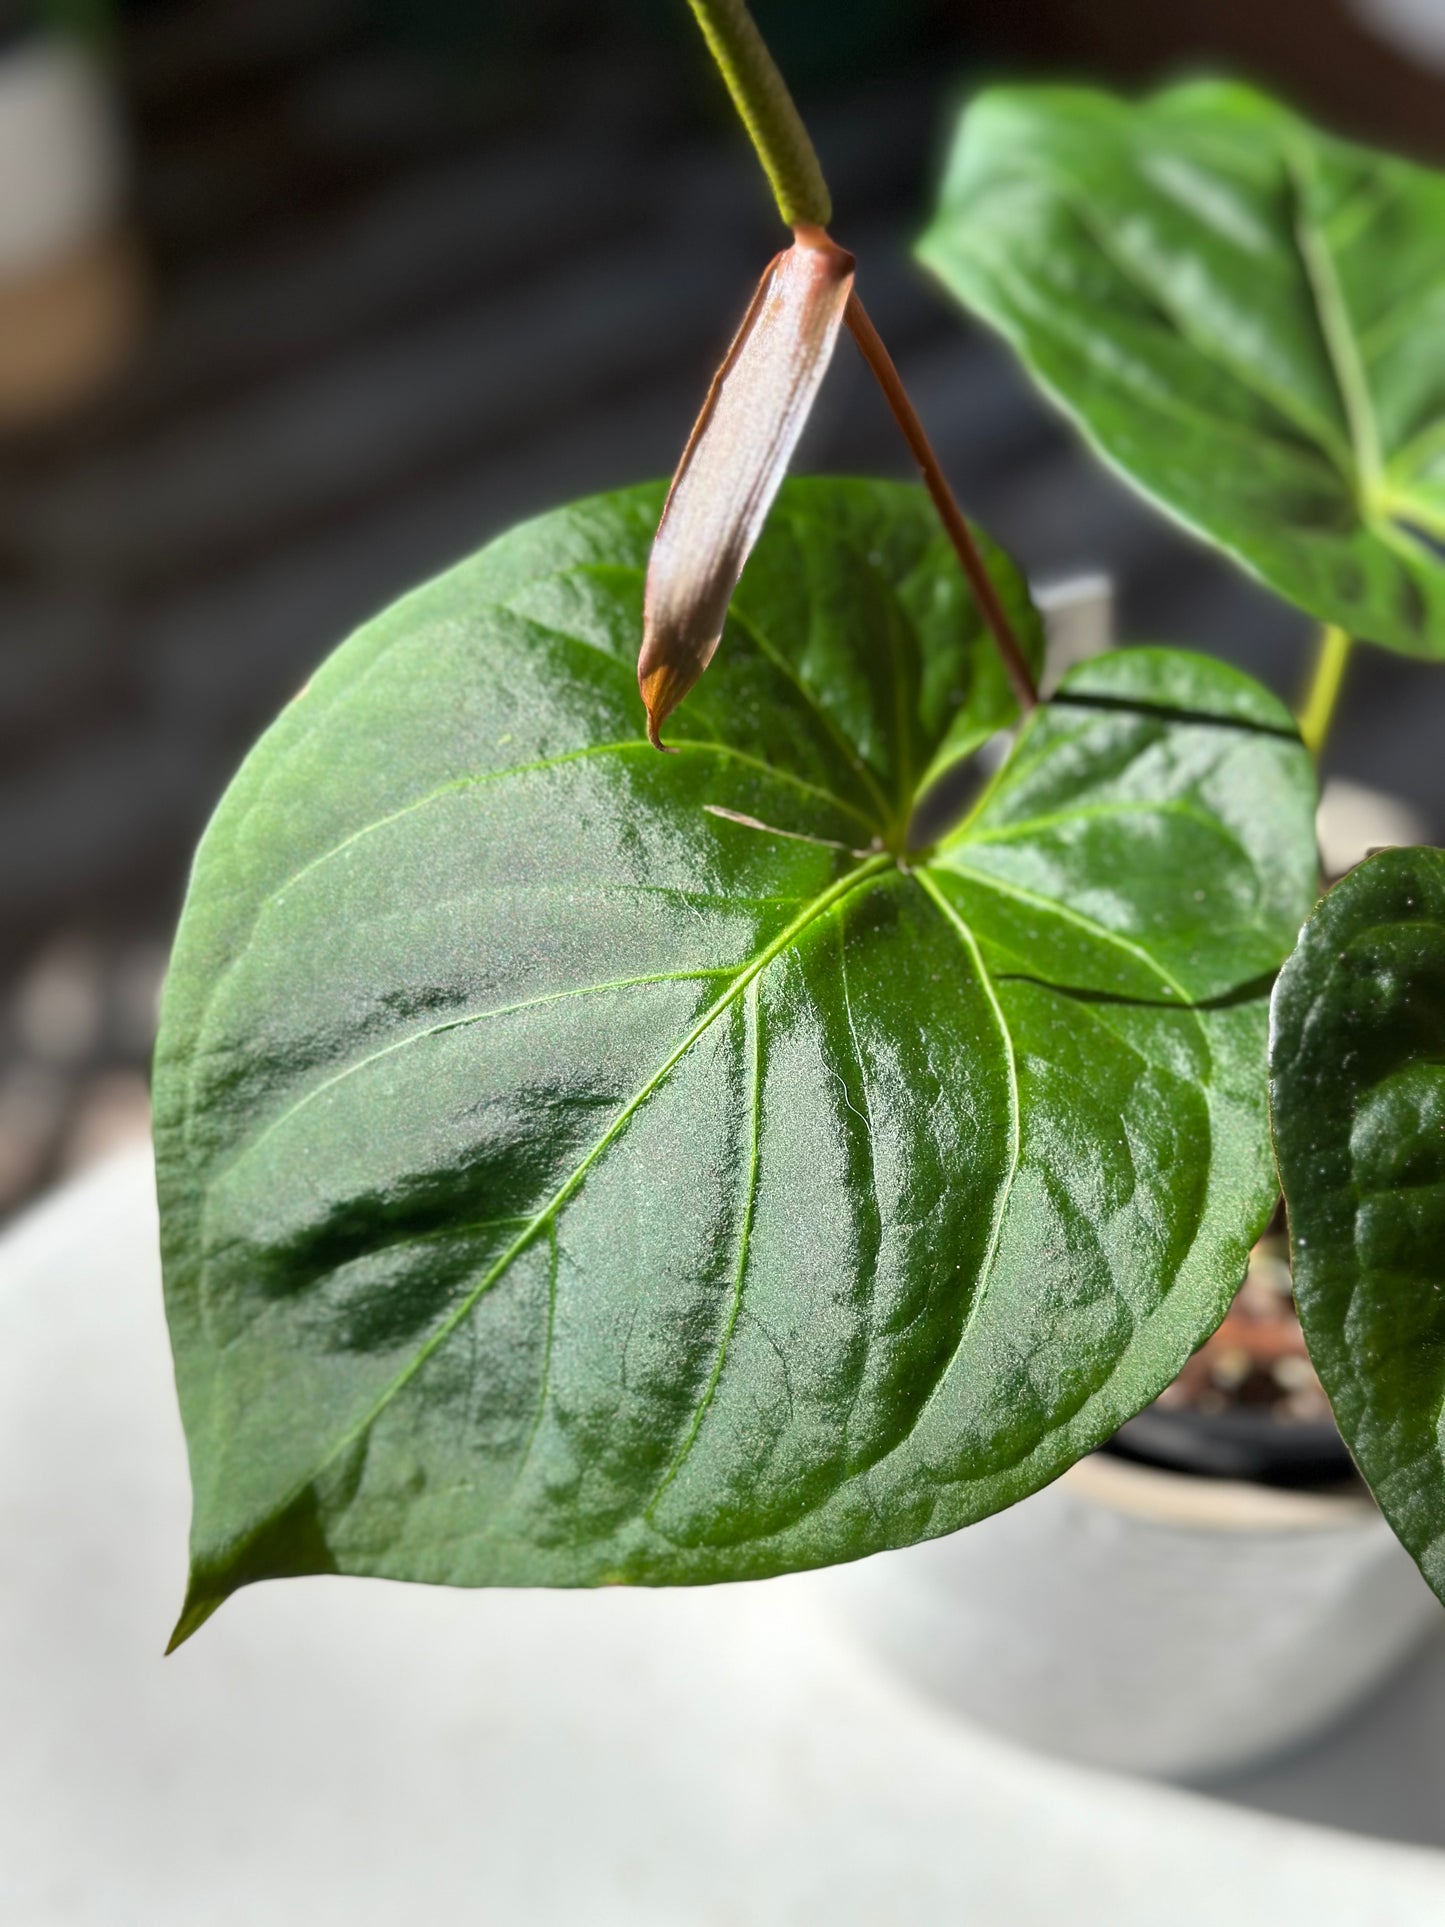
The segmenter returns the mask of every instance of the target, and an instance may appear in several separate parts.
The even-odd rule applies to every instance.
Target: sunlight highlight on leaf
[[[640,581],[664,492],[650,485],[534,519],[359,631],[254,750],[205,835],[167,982],[154,1090],[166,1296],[196,1501],[183,1640],[238,1586],[316,1571],[464,1585],[690,1584],[737,1580],[850,1559],[952,1530],[1037,1490],[1152,1400],[1224,1314],[1278,1193],[1265,1112],[1266,987],[1315,895],[1314,771],[1282,705],[1236,670],[1181,652],[1136,646],[1081,664],[1021,726],[1010,759],[964,821],[902,861],[887,842],[931,772],[1015,716],[1002,666],[925,492],[891,483],[789,478],[739,589],[740,615],[666,764],[638,739],[634,669]],[[1017,572],[994,550],[987,563],[1035,662],[1042,643]]]

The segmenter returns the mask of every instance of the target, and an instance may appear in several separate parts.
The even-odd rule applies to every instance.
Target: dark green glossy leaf
[[[989,92],[966,111],[923,257],[958,298],[1002,333],[1042,385],[1116,468],[1186,525],[1223,547],[1284,596],[1356,636],[1419,655],[1445,656],[1445,175],[1320,134],[1280,105],[1242,86],[1196,82],[1133,104],[1082,88],[1022,88]]]
[[[746,571],[715,665],[678,720],[676,757],[646,747],[633,672],[644,564],[661,496],[649,488],[581,505],[519,530],[353,637],[255,750],[200,851],[167,991],[155,1091],[168,1301],[196,1498],[188,1631],[235,1585],[288,1571],[339,1570],[469,1584],[709,1581],[824,1563],[949,1530],[1037,1488],[1154,1395],[1222,1312],[1272,1200],[1263,1064],[1267,986],[1312,897],[1312,774],[1285,713],[1232,670],[1166,651],[1131,651],[1093,664],[1033,720],[970,820],[925,860],[895,857],[919,782],[1009,713],[1004,682],[923,493],[886,484],[789,483]],[[995,553],[991,565],[1035,654],[1038,632],[1017,577]]]
[[[1438,1595],[1445,1599],[1445,1028],[1445,852],[1398,849],[1379,853],[1339,882],[1312,916],[1276,987],[1271,1045],[1272,1124],[1290,1217],[1295,1291],[1309,1349],[1345,1438],[1389,1521]]]

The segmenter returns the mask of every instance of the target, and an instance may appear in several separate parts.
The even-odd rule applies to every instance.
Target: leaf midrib
[[[1368,378],[1356,344],[1352,322],[1329,244],[1308,211],[1305,172],[1308,157],[1286,150],[1285,165],[1293,206],[1292,232],[1349,433],[1357,504],[1363,521],[1372,520],[1382,472],[1381,440]]]
[[[806,930],[881,871],[894,868],[895,859],[886,852],[859,864],[810,901],[789,924],[733,976],[725,989],[642,1087],[626,1103],[552,1196],[526,1223],[513,1242],[382,1391],[361,1418],[340,1437],[311,1471],[298,1480],[246,1531],[240,1544],[249,1544],[276,1519],[280,1517],[358,1441],[369,1432],[383,1412],[472,1312],[476,1305],[579,1189],[587,1173],[676,1065],[774,959],[798,941]]]
[[[299,867],[257,903],[251,922],[251,934],[219,974],[208,999],[208,1011],[202,1014],[186,1077],[183,1115],[189,1117],[196,1111],[196,1084],[204,1058],[208,1013],[215,1008],[224,987],[243,960],[262,918],[293,888],[370,836],[448,796],[460,794],[517,776],[535,774],[603,755],[639,751],[656,754],[646,739],[638,737],[613,741],[453,780],[432,789],[395,810],[367,822]],[[678,753],[710,753],[743,763],[832,805],[875,833],[877,825],[864,811],[810,782],[733,746],[715,741],[681,738],[672,747]]]
[[[1301,157],[1286,145],[1280,150],[1293,205],[1290,230],[1338,398],[1345,435],[1341,439],[1249,364],[1237,362],[1190,325],[1115,243],[1089,202],[1047,162],[1040,172],[1096,248],[1155,314],[1198,355],[1268,406],[1282,424],[1328,460],[1351,489],[1361,521],[1374,528],[1382,519],[1381,484],[1385,471],[1384,453],[1363,353],[1363,344],[1350,319],[1327,234],[1306,210]],[[1413,296],[1416,302],[1439,294],[1435,288]],[[1301,452],[1298,442],[1281,443]],[[1027,169],[1021,178],[1034,178]]]
[[[728,1009],[756,983],[771,962],[856,891],[894,867],[895,859],[885,852],[861,863],[818,895],[753,958],[729,976],[728,985],[659,1068],[617,1114],[549,1200],[529,1217],[513,1220],[521,1225],[512,1243],[377,1398],[367,1412],[246,1536],[248,1542],[280,1515],[369,1429],[433,1354],[445,1344],[481,1299],[544,1230],[555,1238],[558,1215],[579,1188],[587,1172],[687,1052]],[[1022,1104],[1016,1053],[1011,1028],[974,932],[939,887],[926,864],[909,872],[965,948],[1000,1037],[1009,1095],[1009,1153],[973,1295],[946,1365],[938,1374],[909,1430],[914,1431],[935,1401],[966,1344],[992,1280],[1008,1207],[1022,1160]],[[752,1216],[756,1199],[760,1011],[754,995],[752,1115],[749,1191],[726,1326],[709,1379],[683,1441],[644,1511],[648,1520],[692,1451],[716,1393],[741,1307]],[[1189,1009],[1191,1000],[1180,984],[1146,951],[1064,905],[969,869],[949,871],[960,880],[1023,898],[1132,955],[1178,996],[1176,1008]],[[522,1008],[592,991],[627,987],[622,981],[527,1000]],[[527,1451],[542,1419],[540,1402],[529,1432]],[[472,1020],[464,1017],[435,1029],[455,1029]],[[686,978],[724,975],[719,971],[678,974]],[[415,1040],[416,1033],[387,1049]],[[328,1082],[337,1082],[358,1064]]]
[[[1137,290],[1154,309],[1153,325],[1170,331],[1219,371],[1242,386],[1270,409],[1277,425],[1274,430],[1261,423],[1240,422],[1203,409],[1179,393],[1155,393],[1153,406],[1186,426],[1206,426],[1215,436],[1224,436],[1246,448],[1266,448],[1278,460],[1287,460],[1303,471],[1349,490],[1348,442],[1342,437],[1337,448],[1329,449],[1315,431],[1302,429],[1271,397],[1250,387],[1233,367],[1207,353],[1196,340],[1183,332],[1174,316],[1140,285]],[[1114,453],[1107,436],[1082,415],[1066,387],[1036,366],[1032,377],[1067,414],[1078,416],[1078,428],[1105,459],[1115,465],[1127,479],[1134,479],[1128,465]],[[1025,310],[1021,322],[1016,312],[984,309],[992,321],[1019,353],[1024,353],[1019,337],[1026,339],[1037,327],[1048,327],[1053,338],[1076,350],[1077,342],[1059,331],[1057,319],[1043,324]],[[997,261],[986,263],[989,275],[1017,310],[1019,288],[1028,286],[1027,276],[1006,275]],[[948,254],[950,238],[944,234],[941,259],[948,270],[954,265]],[[922,254],[927,263],[931,253],[926,235]],[[1171,512],[1182,518],[1184,511],[1174,507]],[[1118,263],[1113,263],[1122,276],[1125,271]]]
[[[1181,340],[1206,362],[1231,379],[1274,413],[1278,420],[1310,448],[1326,457],[1344,481],[1352,481],[1346,456],[1351,450],[1351,440],[1339,440],[1313,413],[1301,409],[1289,393],[1262,377],[1258,369],[1228,357],[1214,342],[1194,328],[1153,288],[1129,256],[1117,247],[1086,203],[1057,182],[1056,189],[1099,251]],[[1281,437],[1283,445],[1301,453],[1300,444],[1291,437]],[[1318,313],[1318,295],[1313,303]]]

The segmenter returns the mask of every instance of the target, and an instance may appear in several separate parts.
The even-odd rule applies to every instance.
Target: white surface
[[[458,1921],[494,1927],[748,1927],[946,1923],[1205,1927],[1228,1921],[1436,1927],[1445,1916],[1445,1856],[1274,1819],[1197,1795],[1048,1762],[959,1724],[876,1669],[830,1622],[833,1575],[678,1593],[461,1593],[327,1579],[257,1587],[229,1604],[177,1657],[159,1657],[181,1591],[186,1493],[160,1304],[148,1164],[132,1153],[71,1186],[0,1242],[0,1921],[7,1927],[244,1927]]]
[[[101,68],[80,47],[36,36],[0,54],[0,208],[0,278],[15,278],[43,268],[102,235],[119,210],[124,171],[123,150],[114,109]]]

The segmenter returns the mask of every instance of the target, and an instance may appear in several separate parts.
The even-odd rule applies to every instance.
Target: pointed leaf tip
[[[188,1589],[181,1613],[165,1648],[164,1656],[169,1657],[185,1643],[211,1618],[224,1602],[224,1596],[199,1593],[193,1586]]]
[[[833,243],[822,229],[800,227],[794,244],[771,261],[711,387],[676,472],[652,548],[646,583],[643,642],[638,665],[639,686],[649,713],[649,738],[660,748],[659,726],[699,680],[717,647],[731,596],[780,485],[830,361],[853,283],[854,258]]]

